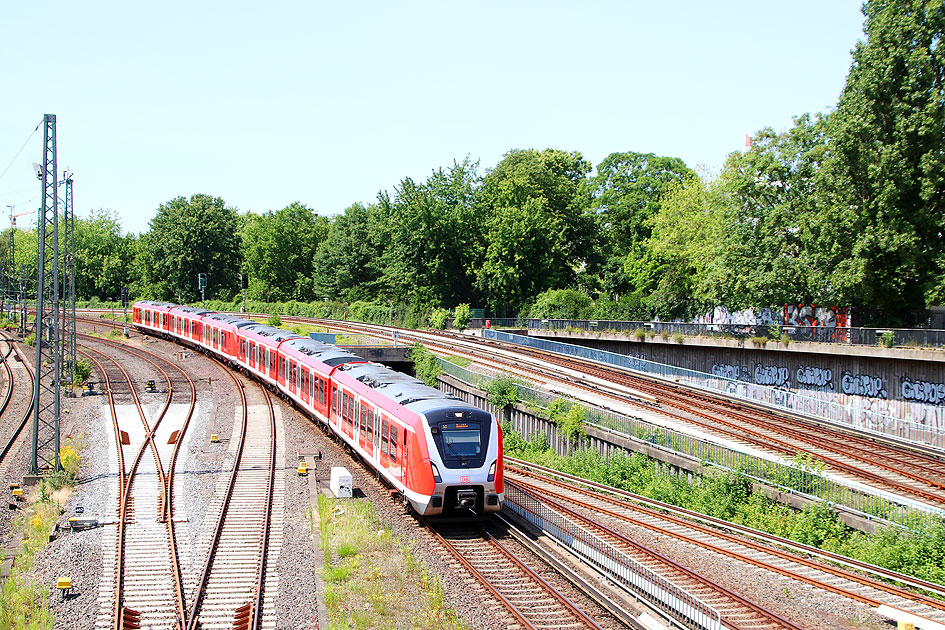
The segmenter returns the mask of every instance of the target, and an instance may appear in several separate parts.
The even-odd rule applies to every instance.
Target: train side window
[[[396,462],[397,460],[398,438],[399,440],[398,426],[391,424],[390,449],[390,455],[392,462]]]
[[[373,445],[374,439],[374,425],[375,417],[373,409],[367,409],[367,433],[366,437],[369,444]]]
[[[385,418],[382,423],[381,440],[381,449],[382,453],[387,454],[389,453],[389,439],[388,435],[389,431],[389,424],[387,419]]]
[[[363,441],[366,436],[367,412],[367,407],[363,402],[361,406],[360,421],[360,437]]]

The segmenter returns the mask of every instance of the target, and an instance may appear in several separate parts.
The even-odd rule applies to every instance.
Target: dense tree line
[[[800,114],[786,132],[764,127],[753,135],[751,149],[731,154],[718,174],[697,173],[678,158],[629,151],[612,153],[595,167],[577,151],[513,149],[489,169],[467,159],[433,171],[423,182],[405,178],[368,205],[356,204],[328,218],[299,203],[263,213],[239,214],[220,198],[201,194],[173,199],[160,206],[145,235],[123,235],[114,214],[99,211],[76,223],[78,295],[113,298],[129,284],[135,296],[191,302],[198,300],[196,273],[208,273],[208,298],[230,300],[239,295],[239,272],[249,273],[249,299],[261,301],[337,301],[380,310],[405,309],[416,314],[461,304],[487,308],[491,314],[628,319],[689,317],[722,305],[732,309],[794,302],[861,306],[884,315],[888,324],[908,313],[945,302],[945,210],[945,66],[941,44],[945,23],[943,3],[920,0],[870,0],[864,5],[866,37],[853,49],[851,70],[836,108],[828,114]],[[17,264],[35,265],[35,234],[17,233]]]

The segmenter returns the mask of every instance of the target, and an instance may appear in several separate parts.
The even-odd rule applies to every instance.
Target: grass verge
[[[317,513],[312,516],[318,519],[324,559],[325,602],[329,615],[328,630],[381,629],[425,629],[464,630],[468,627],[444,601],[444,590],[438,579],[415,557],[407,544],[393,537],[391,530],[380,523],[370,502],[362,500],[335,500],[320,494],[318,498]]]

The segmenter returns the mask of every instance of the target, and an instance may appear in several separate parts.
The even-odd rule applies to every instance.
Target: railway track
[[[241,379],[226,370],[239,392],[241,403],[239,438],[233,445],[233,467],[226,487],[210,510],[218,515],[212,535],[207,543],[206,560],[199,577],[188,590],[194,593],[187,629],[233,628],[239,630],[257,630],[265,624],[275,625],[275,601],[278,586],[274,567],[282,542],[282,526],[284,474],[276,463],[283,460],[282,447],[285,439],[280,439],[275,410],[269,392],[256,384],[254,400],[250,403]]]
[[[284,499],[284,472],[276,465],[283,457],[281,427],[268,392],[259,385],[254,401],[248,402],[243,382],[226,369],[242,399],[238,438],[232,442],[233,466],[224,491],[217,494],[212,511],[218,514],[213,528],[201,550],[206,558],[199,573],[183,575],[176,559],[177,545],[171,536],[161,534],[161,530],[173,531],[174,476],[179,446],[195,410],[196,392],[193,380],[175,364],[153,353],[94,336],[82,335],[87,341],[121,349],[145,361],[164,376],[169,396],[152,427],[142,417],[142,428],[125,432],[118,426],[114,395],[136,395],[133,385],[128,392],[117,392],[108,369],[92,355],[99,351],[86,352],[104,378],[112,409],[114,432],[129,444],[141,443],[135,464],[148,444],[152,444],[175,388],[170,376],[152,358],[173,367],[185,379],[191,393],[189,408],[179,429],[169,428],[160,435],[174,445],[167,468],[161,465],[161,458],[155,454],[153,468],[139,467],[132,487],[132,472],[125,472],[124,453],[128,445],[116,449],[115,463],[124,482],[114,484],[119,509],[118,527],[106,542],[117,548],[114,603],[103,590],[97,628],[198,628],[255,629],[274,625],[278,578],[275,562],[282,544],[282,518]],[[180,600],[172,602],[162,591],[175,579],[180,582]],[[158,505],[158,511],[142,509],[142,505]],[[122,369],[126,383],[133,382]],[[162,482],[162,471],[169,470]]]
[[[0,407],[0,417],[7,415],[11,408],[11,402],[16,385],[15,373],[10,363],[12,357],[16,357],[29,378],[30,401],[21,420],[12,424],[8,437],[0,450],[0,465],[2,465],[22,434],[32,415],[33,409],[32,392],[34,384],[34,374],[28,363],[24,361],[13,338],[4,332],[0,335],[0,339],[8,344],[8,351],[1,357],[7,379],[7,389]]]
[[[743,563],[795,580],[797,584],[814,587],[874,608],[885,605],[940,623],[945,623],[945,601],[908,588],[919,589],[945,597],[945,586],[931,583],[753,530],[707,517],[599,484],[514,460],[506,469],[507,479],[556,509],[580,519],[587,528],[595,528],[615,544],[624,544],[627,538],[638,538],[643,531],[646,538],[671,538],[697,547],[717,557],[720,563]],[[893,584],[879,579],[895,581],[902,585]]]
[[[150,421],[135,390],[134,381],[118,361],[105,353],[86,346],[81,354],[91,360],[105,380],[116,446],[115,459],[118,476],[112,489],[116,500],[117,527],[108,530],[102,541],[107,554],[114,550],[112,580],[103,580],[99,599],[101,607],[95,624],[96,628],[119,630],[138,627],[175,628],[185,617],[183,585],[177,547],[167,466],[163,463],[173,458],[182,441],[169,439],[171,431],[158,433],[170,407],[173,395],[170,376],[156,364],[150,363],[162,373],[168,386],[168,394],[154,421]],[[132,421],[129,402],[119,406],[116,396],[131,399],[139,422]],[[192,390],[191,405],[185,421],[189,420],[195,401],[195,390]]]
[[[477,581],[500,601],[517,624],[526,630],[570,628],[584,628],[600,630],[599,626],[591,617],[554,588],[533,569],[508,549],[484,527],[441,527],[433,528],[428,526],[433,535],[454,558],[468,570]]]

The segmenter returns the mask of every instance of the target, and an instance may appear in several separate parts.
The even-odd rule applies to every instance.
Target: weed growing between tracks
[[[526,440],[507,423],[503,427],[504,455],[528,461],[708,515],[719,518],[940,584],[945,584],[945,521],[909,523],[909,531],[894,527],[884,528],[871,535],[850,528],[841,523],[824,503],[816,503],[798,512],[750,490],[745,480],[732,473],[690,477],[674,473],[672,468],[638,453],[615,453],[605,457],[594,450],[582,449],[565,458],[550,449],[544,437],[537,434]]]
[[[326,583],[325,602],[330,617],[329,630],[383,628],[464,630],[467,626],[445,605],[442,585],[413,554],[407,544],[393,537],[391,530],[379,523],[372,504],[362,500],[335,500],[320,494],[317,513],[325,562],[324,577]]]
[[[54,617],[49,608],[49,590],[47,586],[33,581],[28,575],[37,554],[49,542],[49,538],[62,511],[61,505],[68,501],[81,463],[79,455],[85,444],[85,438],[68,436],[60,450],[60,460],[64,470],[46,476],[30,499],[28,506],[13,521],[12,536],[21,540],[21,546],[9,578],[4,582],[0,591],[0,628],[12,630],[49,630],[53,628]]]

